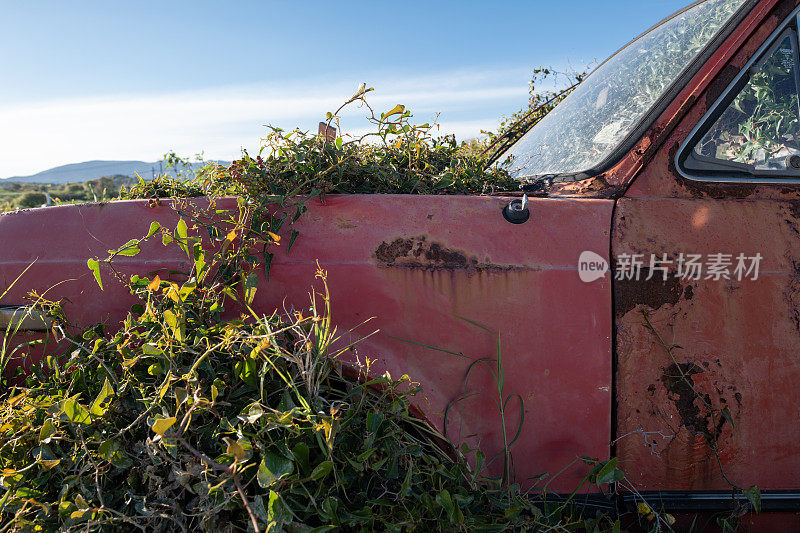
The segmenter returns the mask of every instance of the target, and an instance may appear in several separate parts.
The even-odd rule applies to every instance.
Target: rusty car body
[[[318,260],[328,271],[334,319],[345,331],[374,316],[369,328],[381,331],[363,342],[352,356],[373,359],[372,371],[411,375],[425,390],[417,405],[441,432],[484,449],[489,457],[503,446],[501,431],[492,400],[479,394],[466,399],[468,417],[445,428],[444,410],[462,393],[469,361],[428,350],[399,338],[479,357],[494,354],[496,339],[458,317],[482,323],[500,335],[508,390],[524,398],[524,425],[513,450],[517,482],[530,486],[540,473],[565,471],[551,481],[550,490],[570,490],[586,471],[577,457],[617,458],[633,488],[669,508],[694,512],[730,508],[732,487],[759,486],[764,511],[800,511],[800,160],[793,145],[798,122],[777,125],[771,142],[744,156],[728,157],[745,142],[726,126],[720,117],[761,74],[775,56],[782,84],[795,82],[789,96],[798,115],[798,8],[795,0],[708,0],[691,5],[620,50],[640,47],[665,25],[725,12],[711,32],[633,122],[601,125],[589,144],[599,153],[590,167],[519,174],[527,200],[528,221],[512,225],[502,214],[511,202],[521,209],[520,193],[494,196],[439,196],[371,195],[327,196],[297,222],[301,236],[289,253],[276,254],[269,279],[255,301],[262,313],[305,304]],[[28,265],[32,265],[2,303],[21,306],[32,287],[64,302],[64,311],[77,324],[121,321],[132,303],[130,294],[109,282],[102,294],[86,267],[86,260],[145,232],[152,219],[173,228],[179,216],[168,202],[124,201],[101,204],[57,206],[0,215],[0,289],[5,289]],[[761,257],[758,276],[679,276],[675,269],[683,254]],[[185,258],[154,246],[117,263],[123,273],[182,268]],[[603,65],[585,81],[597,92],[570,97],[555,110],[585,97],[598,109],[614,97],[615,85],[602,86]],[[586,250],[609,265],[608,271],[590,282],[581,280],[579,258]],[[639,280],[619,270],[623,258],[642,258]],[[469,389],[480,393],[493,387],[489,370],[472,378]],[[509,151],[520,161],[526,138]],[[506,417],[518,421],[520,405],[512,404]],[[718,143],[708,157],[702,153],[709,142]],[[651,256],[670,266],[657,271]],[[39,338],[46,333],[30,331],[27,338]]]

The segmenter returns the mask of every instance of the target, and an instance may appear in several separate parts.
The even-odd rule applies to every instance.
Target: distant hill
[[[86,162],[63,165],[28,176],[17,176],[1,180],[0,183],[6,182],[56,184],[82,182],[106,176],[123,175],[134,177],[137,173],[144,179],[150,179],[155,175],[167,172],[163,161],[149,163],[141,161],[106,161],[96,160]],[[192,163],[192,169],[196,170],[209,163],[214,162],[221,164],[229,164],[222,161],[210,161],[201,163]]]

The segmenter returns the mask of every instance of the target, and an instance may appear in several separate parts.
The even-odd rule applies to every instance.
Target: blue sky
[[[203,151],[207,158],[232,159],[244,148],[257,149],[265,124],[309,129],[350,95],[361,81],[376,88],[370,101],[379,109],[405,103],[422,123],[439,117],[442,132],[454,132],[461,138],[474,137],[525,104],[531,68],[542,65],[575,70],[602,60],[624,43],[665,16],[685,5],[689,0],[657,0],[485,2],[283,2],[73,2],[0,0],[2,11],[0,38],[0,178],[32,173],[57,165],[93,159],[158,159],[170,148],[183,156]],[[355,110],[343,125],[354,133],[365,126]]]

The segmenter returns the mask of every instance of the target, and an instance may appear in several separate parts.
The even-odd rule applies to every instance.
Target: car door
[[[755,485],[762,489],[764,501],[784,501],[792,509],[800,490],[800,425],[796,424],[800,397],[800,285],[800,121],[798,98],[797,10],[794,2],[783,2],[746,39],[617,203],[612,238],[612,252],[615,262],[616,400],[615,448],[621,464],[636,489],[643,491],[712,491],[703,497],[730,500],[730,493]]]
[[[293,228],[300,233],[290,250],[283,244],[276,251],[266,280],[263,268],[254,306],[261,314],[307,309],[311,289],[323,290],[315,276],[318,267],[327,271],[334,324],[348,342],[366,338],[340,358],[346,363],[370,361],[371,372],[399,378],[405,374],[424,388],[415,401],[420,411],[439,431],[445,431],[445,413],[451,405],[447,426],[448,438],[485,451],[491,475],[501,474],[503,444],[510,443],[517,481],[529,486],[538,475],[574,467],[549,483],[550,489],[572,491],[585,472],[586,465],[574,465],[578,455],[608,458],[611,408],[611,284],[608,277],[584,284],[577,271],[581,251],[594,250],[600,263],[608,261],[612,199],[531,199],[528,222],[512,225],[502,214],[511,199],[483,196],[331,195],[311,202]],[[187,271],[191,266],[178,248],[147,241],[138,255],[115,259],[116,275],[103,264],[104,291],[100,291],[85,262],[146,233],[152,220],[170,229],[176,226],[182,207],[172,202],[131,201],[53,207],[0,215],[0,235],[26,235],[7,242],[0,259],[0,294],[23,272],[2,303],[24,304],[31,289],[63,302],[66,318],[79,327],[103,321],[111,332],[135,302],[116,277]],[[29,361],[42,355],[41,346],[24,350]],[[219,210],[237,206],[234,198],[217,202]],[[494,362],[481,364],[467,376],[473,361],[484,358]],[[44,333],[26,332],[21,339],[39,339]],[[505,433],[497,402],[505,407]],[[285,227],[282,243],[292,239]]]

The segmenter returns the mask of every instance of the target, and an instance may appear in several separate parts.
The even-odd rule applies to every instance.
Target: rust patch
[[[787,303],[789,316],[796,330],[800,333],[800,263],[796,260],[792,260],[792,272],[790,276],[787,289],[784,293],[784,299]]]
[[[790,231],[796,235],[800,235],[800,201],[794,200],[790,200],[784,203],[786,209],[782,209],[783,213],[784,221],[787,225]]]
[[[752,196],[758,192],[758,185],[754,183],[748,184],[703,182],[690,180],[683,177],[677,170],[675,166],[675,155],[679,147],[679,143],[675,143],[669,150],[668,169],[670,173],[675,179],[678,185],[686,190],[695,198],[730,199],[730,198],[741,199]]]
[[[717,416],[715,426],[709,406],[714,405],[709,394],[701,391],[702,387],[693,377],[701,374],[712,375],[707,373],[709,365],[706,361],[702,363],[705,369],[691,361],[685,363],[674,363],[665,368],[660,380],[667,391],[669,400],[675,405],[680,420],[680,424],[696,435],[701,435],[710,443],[716,442],[722,434],[726,419],[721,415]],[[723,395],[725,385],[720,385],[718,379],[711,382],[709,377],[707,385],[712,384],[719,408],[730,407],[727,400]],[[741,408],[742,396],[734,386],[727,386],[728,390],[733,391],[737,409]],[[717,359],[717,365],[722,366]]]
[[[796,219],[800,219],[800,201],[795,200],[788,202],[788,209],[790,214],[792,218]]]
[[[753,195],[757,192],[757,184],[733,184],[705,182],[697,182],[683,178],[676,171],[675,175],[678,183],[687,190],[695,197],[705,197],[715,199],[741,199],[749,197]]]
[[[621,317],[641,304],[655,310],[668,303],[674,305],[682,298],[690,301],[693,297],[693,290],[691,286],[684,287],[676,276],[668,276],[665,281],[660,274],[653,275],[652,279],[646,279],[649,275],[649,268],[642,268],[639,279],[624,280],[614,280],[615,311],[617,316]]]
[[[503,271],[522,270],[521,266],[507,265],[500,265],[488,262],[480,262],[477,258],[471,257],[462,251],[450,248],[433,241],[428,241],[426,236],[399,238],[389,243],[383,241],[375,251],[375,257],[381,266],[400,268],[430,270],[446,270],[453,271],[457,270],[478,271]]]
[[[612,173],[612,169],[606,173],[594,176],[579,176],[574,180],[554,183],[547,188],[545,196],[565,196],[574,195],[589,196],[595,198],[611,198],[615,197],[622,191],[623,187],[609,182],[606,176]],[[533,194],[529,191],[527,195],[531,196]]]
[[[661,381],[670,395],[670,399],[676,406],[682,425],[694,433],[708,434],[709,416],[708,412],[701,414],[701,407],[697,404],[700,399],[695,391],[693,375],[703,373],[704,369],[693,363],[685,363],[681,364],[673,364],[667,367],[661,377]],[[704,398],[710,404],[710,399],[706,394]],[[706,411],[704,405],[702,411]]]
[[[384,242],[375,250],[376,257],[379,261],[388,265],[392,265],[397,258],[407,256],[413,247],[413,243],[411,239],[397,239],[390,244]]]
[[[352,221],[338,216],[335,220],[335,224],[338,228],[343,229],[353,229],[358,227],[358,225]]]
[[[693,289],[691,285],[687,285],[684,291],[684,298],[687,300],[692,300],[693,296]]]

